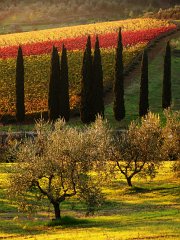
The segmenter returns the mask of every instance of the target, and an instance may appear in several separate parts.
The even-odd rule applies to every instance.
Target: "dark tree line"
[[[144,50],[143,57],[142,55],[141,72],[140,90],[139,108],[139,115],[140,117],[145,116],[148,112],[149,108],[149,104],[148,93],[149,95],[148,88],[148,57],[147,50]]]
[[[15,86],[16,90],[16,118],[17,122],[23,122],[25,119],[25,111],[24,88],[24,63],[22,50],[21,45],[18,50],[17,60],[16,65],[16,82]]]
[[[124,75],[123,56],[123,48],[122,39],[121,28],[120,28],[118,36],[118,42],[116,51],[115,64],[115,70],[114,89],[114,105],[113,107],[115,119],[118,121],[122,120],[125,116],[125,112],[124,95]]]
[[[171,49],[170,44],[168,41],[166,48],[166,50],[164,60],[164,70],[163,81],[162,98],[162,108],[164,109],[170,107],[172,98],[171,93]]]
[[[60,77],[60,63],[59,56],[57,48],[53,46],[53,48],[51,57],[51,61],[50,78],[49,84],[48,103],[48,112],[49,118],[51,121],[55,121],[59,116],[60,111],[59,110],[59,95]]]
[[[83,123],[90,123],[95,121],[97,115],[101,115],[104,119],[103,80],[103,75],[102,62],[98,36],[96,38],[94,53],[92,55],[91,42],[91,38],[88,36],[83,58],[82,70],[81,89],[80,116]],[[51,63],[48,98],[48,115],[50,120],[55,121],[58,117],[65,119],[65,121],[69,121],[70,115],[69,92],[69,84],[68,67],[67,50],[63,44],[61,58],[61,60],[57,48],[53,46],[51,57]],[[124,77],[123,54],[123,49],[121,29],[119,31],[116,51],[115,62],[114,89],[114,103],[113,108],[114,112],[114,116],[117,121],[121,121],[125,116],[124,89]],[[24,64],[22,48],[20,46],[18,50],[16,69],[16,118],[17,122],[23,122],[25,119],[25,108],[24,85]],[[148,55],[146,50],[145,50],[142,57],[141,70],[140,92],[139,105],[139,116],[143,116],[147,114],[149,109],[148,90]],[[168,41],[164,59],[164,70],[162,94],[162,108],[164,109],[170,107],[171,103],[171,49]]]
[[[147,50],[144,50],[141,66],[141,75],[140,90],[139,109],[139,115],[140,117],[144,116],[148,113],[149,107],[149,101],[148,97],[149,93],[148,88],[148,57]],[[172,97],[171,88],[171,49],[169,41],[168,40],[166,47],[164,61],[164,72],[163,76],[162,93],[162,108],[165,109],[171,106]]]
[[[48,104],[48,112],[49,118],[52,122],[59,118],[63,118],[65,121],[69,121],[70,110],[69,99],[69,84],[68,73],[67,52],[65,47],[63,44],[62,50],[61,61],[60,63],[60,59],[57,48],[53,46],[52,54],[51,59],[51,64],[50,79],[49,83]]]
[[[93,104],[92,106],[93,92],[92,94],[93,89],[92,85],[93,81],[92,62],[91,42],[90,36],[88,36],[86,46],[83,57],[82,73],[81,86],[81,96],[80,109],[80,113],[81,119],[83,123],[90,123],[92,120],[93,122],[93,108],[92,110]]]
[[[83,58],[82,74],[81,89],[81,94],[80,113],[81,119],[83,123],[89,123],[95,121],[96,117],[98,114],[104,117],[104,111],[103,90],[103,73],[101,60],[101,56],[98,37],[96,37],[95,48],[94,53],[94,57],[92,56],[91,45],[91,39],[89,35],[88,37],[86,47]]]

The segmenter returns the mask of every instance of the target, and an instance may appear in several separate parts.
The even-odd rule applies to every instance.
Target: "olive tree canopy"
[[[84,197],[88,190],[83,188],[90,181],[92,186],[98,183],[99,187],[108,173],[105,157],[106,151],[108,149],[109,139],[108,129],[103,121],[99,117],[95,123],[80,130],[67,126],[61,119],[52,124],[41,121],[36,125],[37,136],[34,140],[26,139],[17,152],[17,161],[15,164],[13,173],[10,179],[11,187],[9,192],[20,202],[24,202],[28,191],[35,190],[39,192],[43,196],[45,196],[54,207],[55,216],[56,220],[61,218],[60,208],[60,204],[68,198],[74,196],[79,191]],[[86,192],[82,193],[84,189]]]
[[[159,166],[161,157],[162,137],[160,122],[159,117],[154,114],[150,113],[143,118],[142,119],[141,124],[134,122],[131,123],[128,129],[125,133],[115,136],[114,143],[111,148],[111,159],[115,162],[118,169],[125,177],[129,186],[132,186],[132,178],[139,173],[148,175],[153,176],[155,172],[157,166]]]

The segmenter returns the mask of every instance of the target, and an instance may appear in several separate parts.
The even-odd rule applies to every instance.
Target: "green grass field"
[[[161,239],[178,240],[180,235],[179,225],[180,221],[180,212],[179,203],[180,187],[178,183],[178,179],[174,178],[171,168],[172,163],[166,162],[154,180],[144,180],[137,178],[132,181],[137,188],[129,189],[125,181],[122,176],[116,180],[110,185],[104,188],[106,199],[105,203],[93,217],[85,217],[85,211],[84,206],[75,199],[71,199],[62,205],[62,216],[71,216],[79,220],[69,225],[52,227],[47,225],[53,217],[52,208],[44,201],[39,204],[38,212],[33,214],[18,213],[17,206],[8,200],[6,196],[7,178],[10,173],[10,164],[0,164],[0,239],[32,239],[36,240],[47,239],[53,240],[57,239],[68,240],[72,239],[105,240],[136,239]]]

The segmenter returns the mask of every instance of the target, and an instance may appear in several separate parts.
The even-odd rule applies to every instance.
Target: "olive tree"
[[[179,136],[180,132],[180,111],[172,111],[169,109],[164,110],[164,112],[166,119],[166,123],[164,127],[162,132],[163,136],[163,144],[162,151],[165,159],[173,161],[173,167],[172,169],[177,177],[180,177],[180,140]]]
[[[132,178],[139,173],[152,176],[152,178],[155,173],[156,168],[160,164],[161,154],[162,136],[161,131],[160,120],[158,116],[154,114],[150,113],[142,118],[141,124],[134,122],[131,123],[127,131],[121,134],[115,135],[110,154],[111,154],[111,158],[115,163],[118,169],[125,177],[129,186],[132,186]]]
[[[41,121],[36,124],[37,137],[33,140],[27,138],[19,148],[16,155],[17,157],[17,161],[13,167],[14,169],[10,179],[10,195],[15,198],[19,202],[25,203],[25,200],[29,191],[38,191],[40,195],[46,197],[53,206],[56,219],[61,219],[61,203],[79,192],[82,195],[89,194],[89,191],[82,186],[90,184],[93,186],[98,183],[99,188],[108,174],[105,157],[106,149],[108,149],[109,139],[108,129],[103,121],[99,117],[94,124],[84,127],[82,131],[76,128],[72,128],[66,125],[63,120],[57,120],[54,124]],[[84,198],[85,200],[89,198]]]
[[[180,129],[180,111],[172,111],[169,109],[165,109],[164,112],[165,117],[166,121],[165,125],[163,128],[162,135],[163,133],[163,153],[166,159],[175,160],[179,159],[180,155],[180,146],[179,141],[180,141],[179,137]]]

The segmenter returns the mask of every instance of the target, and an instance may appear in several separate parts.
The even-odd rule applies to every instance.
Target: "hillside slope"
[[[145,12],[152,11],[156,11],[160,8],[168,8],[173,6],[179,3],[179,1],[173,0],[146,0],[148,1],[140,0],[135,1],[133,0],[98,0],[100,1],[92,0],[39,0],[35,1],[35,0],[30,1],[26,0],[0,0],[0,27],[0,32],[15,32],[26,31],[45,28],[50,24],[58,24],[65,25],[79,23],[85,23],[90,22],[121,19],[128,18],[132,18],[143,15]]]
[[[48,85],[50,65],[50,55],[53,45],[55,45],[61,54],[62,43],[64,43],[68,51],[69,75],[71,107],[74,110],[79,104],[79,99],[81,76],[81,70],[83,55],[83,51],[85,47],[88,33],[91,35],[92,43],[92,47],[94,47],[95,38],[98,33],[99,37],[102,57],[102,61],[104,76],[104,85],[106,89],[112,84],[114,72],[115,49],[117,45],[118,29],[122,27],[122,34],[124,49],[124,65],[127,66],[131,61],[148,43],[162,34],[168,33],[176,29],[176,25],[161,20],[151,19],[139,18],[123,21],[117,21],[92,24],[46,30],[15,34],[4,35],[0,36],[0,71],[1,75],[0,84],[0,115],[2,116],[6,114],[14,115],[15,111],[15,70],[18,45],[21,44],[25,58],[25,96],[26,112],[29,114],[39,113],[47,110],[47,103]]]

